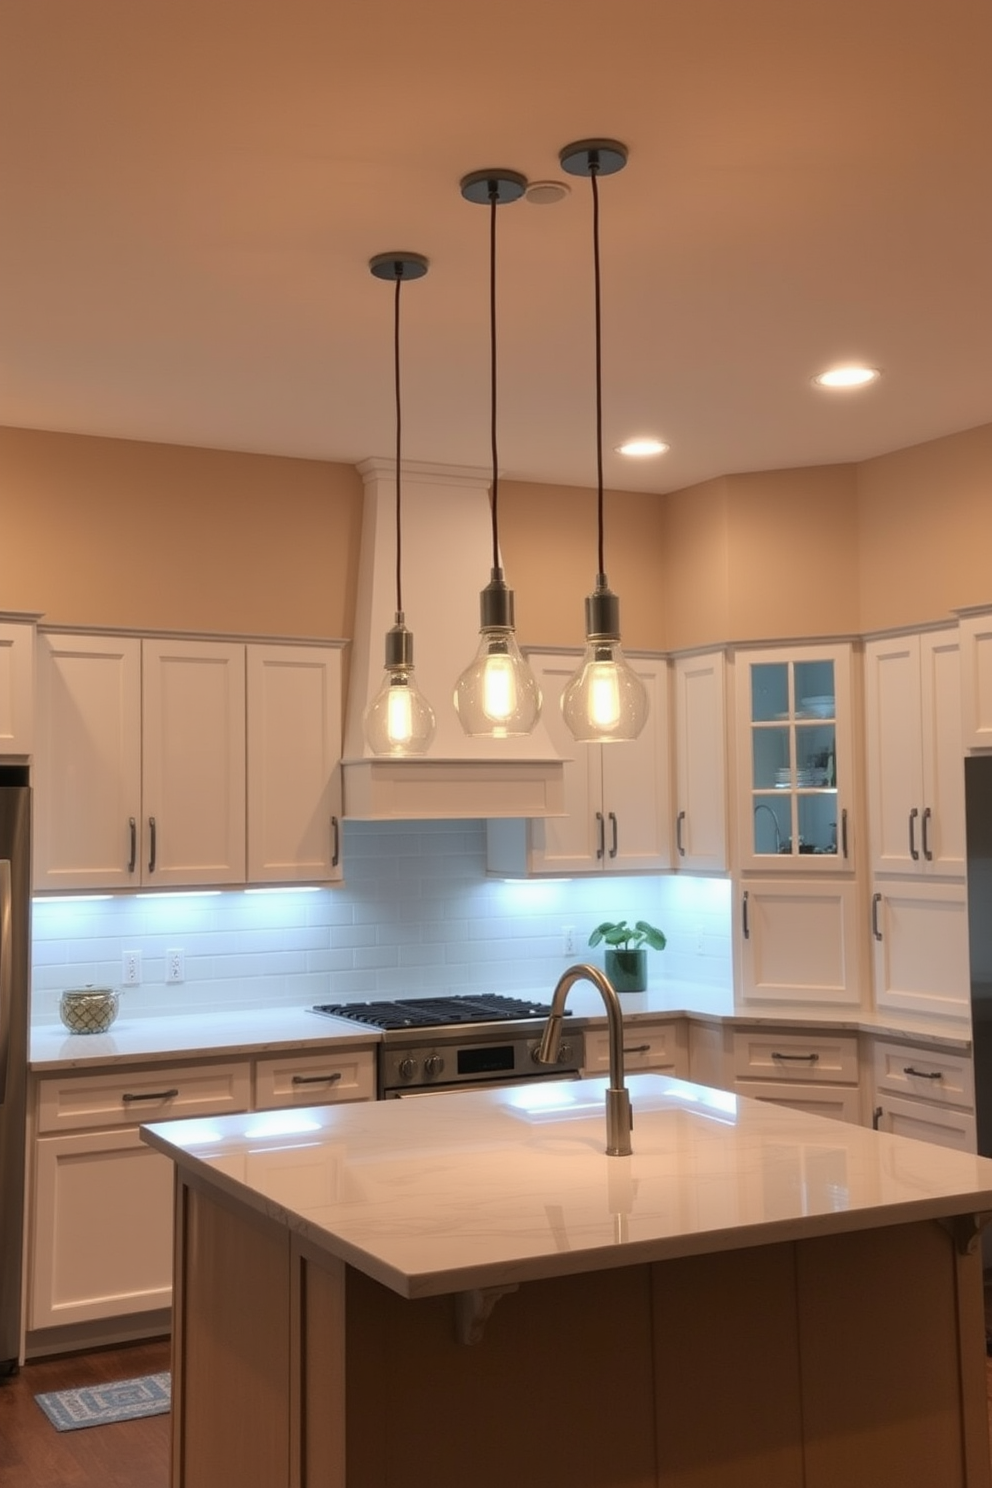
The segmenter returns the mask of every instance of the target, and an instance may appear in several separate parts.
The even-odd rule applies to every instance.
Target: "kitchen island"
[[[174,1159],[177,1174],[173,1488],[399,1488],[547,1488],[857,1488],[990,1488],[979,1228],[992,1209],[992,1162],[655,1075],[632,1077],[633,1156],[606,1157],[602,1081],[556,1082],[377,1104],[267,1112],[143,1127],[144,1139]]]

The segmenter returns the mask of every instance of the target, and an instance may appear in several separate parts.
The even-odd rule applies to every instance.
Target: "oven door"
[[[469,1091],[487,1090],[554,1081],[574,1081],[582,1078],[580,1071],[552,1072],[546,1075],[536,1075],[513,1078],[417,1087],[388,1089],[383,1092],[382,1099],[410,1099],[463,1093]]]

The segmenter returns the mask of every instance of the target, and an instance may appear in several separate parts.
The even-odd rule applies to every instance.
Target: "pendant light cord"
[[[395,515],[396,537],[396,610],[398,621],[403,612],[401,576],[402,569],[401,490],[401,427],[400,350],[400,293],[403,275],[403,265],[398,261],[395,268],[394,329],[395,438]]]
[[[499,200],[499,183],[494,180],[489,182],[490,220],[490,394],[492,479],[490,499],[492,530],[492,567],[494,574],[501,569],[498,536],[498,510],[499,488],[497,433],[497,322],[496,299],[496,229],[497,207]]]
[[[605,580],[604,506],[602,376],[600,251],[599,242],[599,202],[597,177],[599,168],[598,152],[590,151],[589,172],[592,190],[593,212],[594,311],[595,339],[596,450],[597,455],[598,575]]]

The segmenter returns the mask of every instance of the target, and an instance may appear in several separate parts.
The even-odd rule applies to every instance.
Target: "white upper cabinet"
[[[992,749],[992,612],[986,611],[961,615],[960,625],[963,745],[966,750]]]
[[[777,869],[808,872],[854,871],[852,808],[854,760],[851,715],[851,653],[848,645],[812,645],[739,652],[735,658],[735,686],[737,703],[739,867],[747,871]]]
[[[617,872],[655,872],[670,869],[668,726],[668,673],[665,659],[632,658],[631,663],[649,691],[650,715],[641,736],[633,742],[602,745],[575,743],[561,716],[560,698],[578,663],[573,656],[531,653],[528,658],[543,691],[543,719],[552,742],[566,762],[564,772],[565,816],[536,819],[493,820],[487,823],[487,871],[498,876],[553,876]]]
[[[82,634],[44,634],[39,638],[35,885],[38,890],[107,889],[332,881],[340,878],[340,653],[336,648]]]
[[[676,794],[675,803],[675,867],[688,871],[723,871],[728,867],[726,808],[726,747],[725,660],[723,652],[677,658],[674,667],[673,737],[674,741]]]
[[[171,641],[142,641],[142,808],[144,839],[141,870],[143,883],[163,886],[241,883],[245,878],[246,807],[245,796],[245,651],[244,644],[187,640]]]
[[[251,644],[247,649],[248,879],[251,883],[326,882],[340,880],[341,756],[341,651],[320,647]]]
[[[866,734],[870,853],[873,872],[939,876],[962,876],[965,872],[965,836],[960,654],[956,628],[875,640],[866,645]]]
[[[34,741],[34,656],[35,634],[34,624],[18,621],[0,622],[0,756],[26,756],[31,753]]]
[[[38,637],[37,742],[34,782],[35,792],[34,882],[37,889],[52,890],[128,888],[141,882],[141,641],[133,637],[45,634]]]

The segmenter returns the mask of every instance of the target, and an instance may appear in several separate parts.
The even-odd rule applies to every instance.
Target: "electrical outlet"
[[[575,926],[566,925],[562,927],[562,954],[568,956],[575,954]]]
[[[123,985],[132,986],[140,984],[142,979],[141,972],[141,951],[125,951],[123,955],[122,974]]]
[[[167,950],[166,957],[166,983],[180,983],[184,981],[184,952],[180,949]]]

